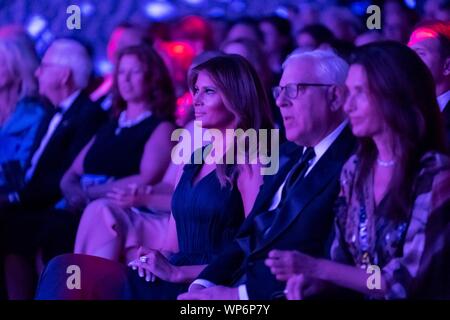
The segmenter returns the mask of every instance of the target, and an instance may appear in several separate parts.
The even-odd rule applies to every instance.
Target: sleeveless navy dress
[[[174,192],[172,199],[172,213],[176,223],[179,251],[170,258],[170,262],[174,265],[180,266],[208,264],[214,257],[222,252],[233,240],[245,217],[241,195],[236,185],[232,187],[221,187],[215,170],[210,173],[194,184],[193,181],[202,168],[202,164],[192,164],[185,164],[182,176]],[[177,295],[187,291],[190,283],[170,283],[157,278],[155,282],[146,282],[144,278],[140,278],[137,271],[130,269],[128,275],[128,282],[124,299],[175,300]]]

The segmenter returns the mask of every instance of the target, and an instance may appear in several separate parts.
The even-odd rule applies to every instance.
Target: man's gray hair
[[[75,40],[71,39],[63,38],[54,41],[49,48],[53,54],[52,62],[59,65],[69,67],[72,73],[74,82],[78,89],[83,89],[87,87],[92,70],[92,62],[86,48],[82,44]]]
[[[288,64],[295,60],[309,60],[313,62],[315,67],[315,71],[318,78],[325,83],[343,85],[346,79],[349,67],[348,63],[331,50],[316,50],[312,51],[308,51],[297,53],[290,54],[283,64],[283,69],[285,69]]]

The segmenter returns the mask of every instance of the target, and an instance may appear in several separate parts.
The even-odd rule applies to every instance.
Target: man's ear
[[[346,87],[344,86],[334,85],[330,87],[329,87],[327,92],[329,96],[327,96],[330,107],[331,110],[335,112],[342,108],[343,105],[345,101],[347,93]]]
[[[63,85],[67,85],[72,77],[72,72],[70,68],[66,67],[61,70],[61,82]]]
[[[450,76],[450,57],[447,57],[444,62],[443,73],[445,77]]]

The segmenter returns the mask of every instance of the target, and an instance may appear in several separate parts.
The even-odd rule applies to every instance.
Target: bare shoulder
[[[148,140],[148,144],[152,144],[154,143],[159,144],[163,143],[164,144],[171,141],[170,138],[172,133],[176,128],[176,126],[172,123],[168,121],[164,121],[159,124],[151,135]]]
[[[261,174],[261,165],[259,164],[252,164],[248,165],[243,165],[240,171],[240,173],[238,179],[238,186],[241,191],[244,189],[251,188],[249,189],[259,188],[263,181],[263,178]]]
[[[165,134],[169,133],[171,134],[176,128],[175,124],[174,124],[171,122],[167,121],[163,121],[157,126],[155,130],[155,134],[159,132],[161,134]]]

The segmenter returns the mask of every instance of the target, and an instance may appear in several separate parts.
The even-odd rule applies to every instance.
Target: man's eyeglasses
[[[291,83],[293,84],[288,84],[285,86],[277,86],[272,88],[272,93],[274,98],[277,99],[280,95],[283,90],[285,90],[285,94],[288,98],[293,99],[297,98],[300,92],[304,92],[308,86],[313,86],[317,87],[322,86],[331,86],[334,84],[330,84],[308,83],[295,83],[297,84]]]

